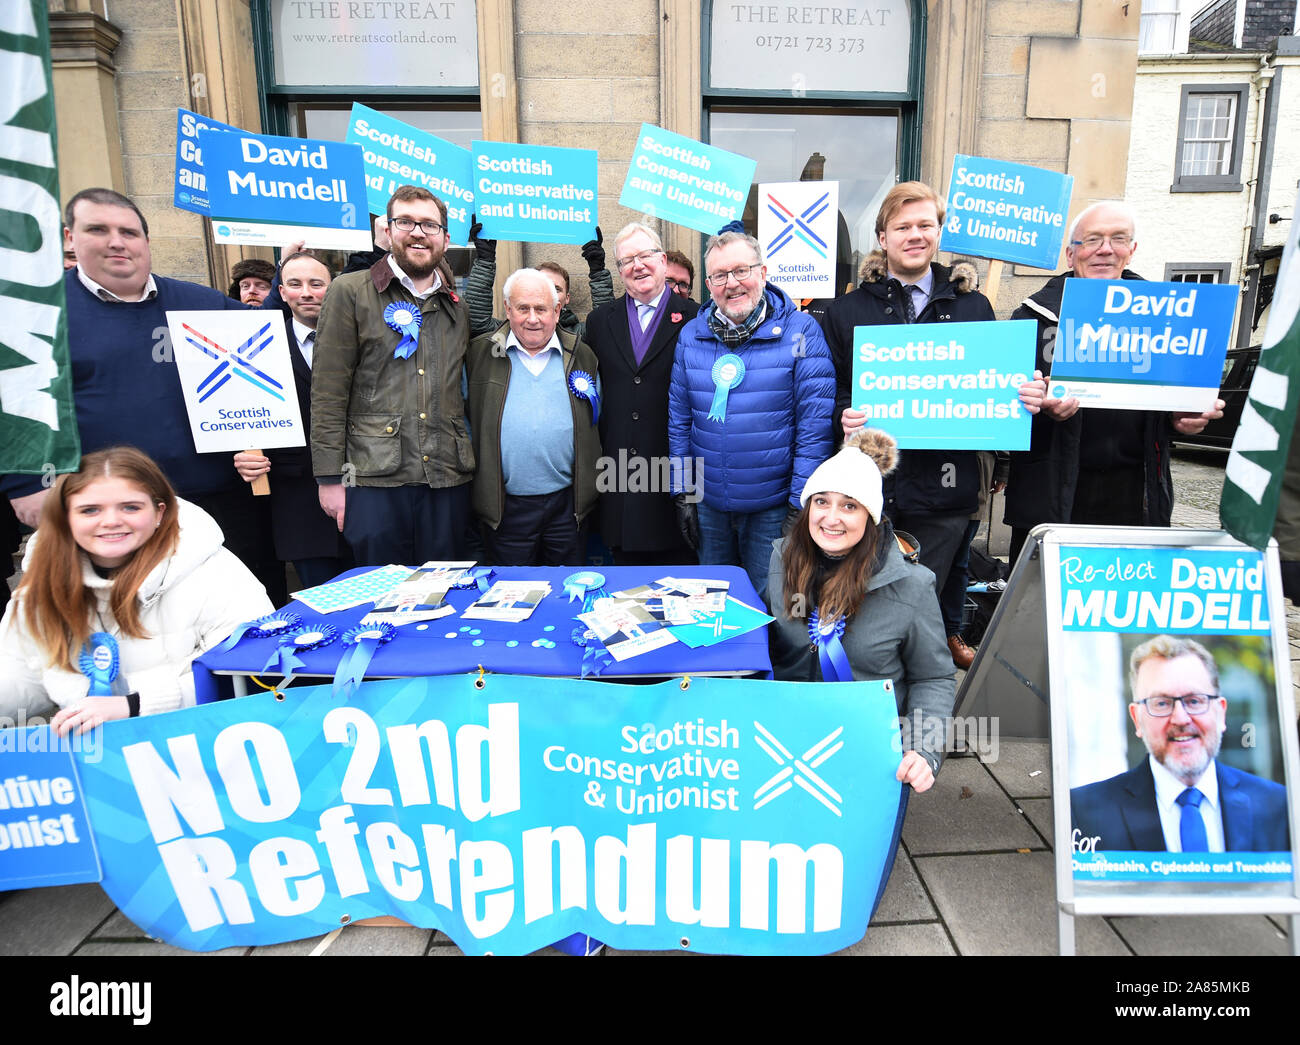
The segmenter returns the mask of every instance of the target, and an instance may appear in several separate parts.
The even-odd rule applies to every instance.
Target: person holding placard
[[[116,447],[85,455],[77,472],[59,478],[44,501],[40,526],[28,544],[21,583],[0,624],[0,716],[12,720],[57,710],[51,722],[57,733],[84,732],[108,720],[166,711],[195,704],[191,661],[227,636],[239,623],[268,614],[273,608],[261,584],[222,544],[222,531],[204,510],[178,498],[156,463],[132,447]]]

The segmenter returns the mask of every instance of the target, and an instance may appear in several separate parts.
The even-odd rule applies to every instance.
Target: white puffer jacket
[[[191,661],[227,636],[239,623],[262,616],[273,609],[262,585],[233,554],[223,547],[223,534],[214,520],[199,507],[178,498],[179,538],[176,554],[159,564],[143,582],[137,596],[145,639],[124,638],[110,608],[111,581],[98,576],[84,552],[81,556],[84,584],[94,592],[99,606],[90,630],[107,632],[119,640],[121,681],[114,691],[139,693],[142,716],[195,704]],[[0,716],[21,724],[20,713],[28,719],[77,703],[87,695],[90,681],[80,673],[48,665],[43,650],[28,631],[20,595],[11,601],[0,625]],[[26,571],[38,533],[30,540],[23,565]]]

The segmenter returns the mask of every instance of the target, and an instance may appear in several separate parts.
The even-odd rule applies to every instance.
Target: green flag
[[[1296,245],[1300,227],[1293,221],[1280,266],[1261,353],[1226,468],[1220,510],[1221,526],[1239,540],[1262,550],[1267,545],[1274,526],[1300,391],[1300,250]]]
[[[71,390],[62,263],[62,245],[55,135],[55,110],[51,74],[47,0],[8,0],[0,5],[0,211],[6,212],[0,227],[0,413],[0,473],[42,473],[52,478],[56,472],[76,470],[80,448]]]

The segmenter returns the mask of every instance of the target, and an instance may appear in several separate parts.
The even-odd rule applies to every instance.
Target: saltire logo
[[[759,787],[754,794],[754,810],[760,808],[797,785],[837,816],[843,815],[839,805],[843,798],[814,770],[828,760],[844,746],[840,738],[844,727],[839,727],[823,738],[800,756],[795,756],[767,729],[755,720],[755,742],[781,768]]]
[[[218,361],[218,365],[198,384],[199,402],[205,401],[234,376],[241,378],[278,400],[285,401],[283,385],[256,367],[251,361],[272,342],[271,323],[267,322],[253,335],[233,350],[228,349],[207,337],[188,324],[181,324],[187,334],[187,342],[209,357]]]
[[[770,257],[792,242],[796,236],[819,256],[825,259],[828,255],[827,243],[812,229],[811,224],[827,209],[830,192],[826,192],[797,216],[769,192],[767,196],[769,208],[783,224],[766,249],[766,253]]]

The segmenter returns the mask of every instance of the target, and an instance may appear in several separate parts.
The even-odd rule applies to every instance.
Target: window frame
[[[1243,190],[1242,163],[1250,85],[1246,83],[1189,83],[1182,86],[1177,127],[1177,141],[1174,160],[1174,178],[1169,192],[1239,192]],[[1186,145],[1185,127],[1190,98],[1201,95],[1236,95],[1236,111],[1232,122],[1231,159],[1229,171],[1226,175],[1182,175],[1184,149]]]
[[[1166,262],[1164,269],[1164,282],[1174,281],[1176,275],[1193,272],[1214,272],[1216,275],[1215,284],[1225,284],[1230,283],[1232,262]]]

